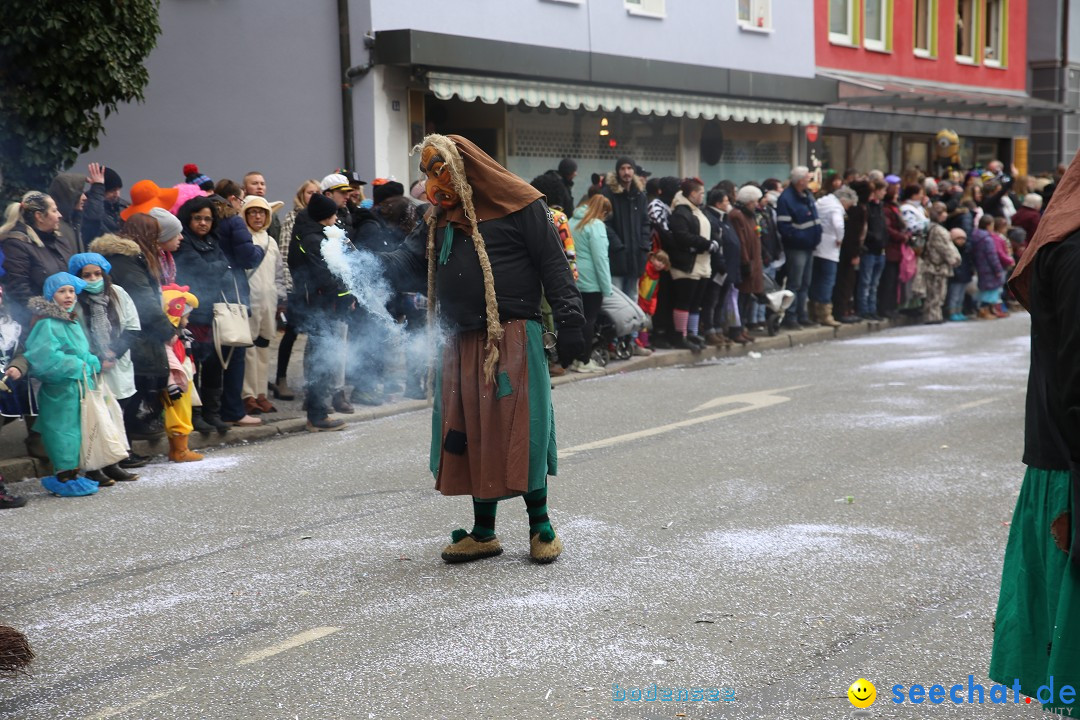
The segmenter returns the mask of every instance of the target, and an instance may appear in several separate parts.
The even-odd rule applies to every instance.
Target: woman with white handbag
[[[223,434],[231,426],[253,426],[262,424],[261,420],[246,414],[241,397],[245,364],[245,347],[252,345],[247,318],[248,314],[237,280],[217,233],[219,218],[217,206],[209,198],[197,197],[186,202],[177,212],[183,228],[183,240],[173,256],[177,270],[177,283],[189,286],[191,293],[200,299],[200,306],[191,313],[188,326],[194,337],[192,353],[198,369],[196,381],[197,391],[202,400],[202,419]],[[245,345],[243,334],[240,330],[246,331],[247,341]]]

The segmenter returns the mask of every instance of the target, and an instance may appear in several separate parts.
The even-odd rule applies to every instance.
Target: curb
[[[642,370],[695,364],[714,359],[743,357],[752,352],[787,349],[831,340],[852,338],[908,324],[900,320],[875,322],[871,321],[842,325],[836,328],[818,327],[795,331],[782,331],[773,337],[757,336],[754,343],[727,348],[709,347],[697,354],[687,350],[660,350],[647,357],[633,357],[599,373],[567,373],[551,380],[553,386]],[[205,436],[195,433],[189,436],[189,447],[194,450],[239,445],[306,431],[306,417],[288,418],[249,428],[232,428],[223,436]],[[0,459],[0,475],[9,486],[39,478],[48,473],[47,462],[29,456]],[[334,415],[350,425],[429,408],[428,400],[406,400],[373,408],[358,408],[354,415]],[[168,450],[167,439],[154,441],[132,441],[132,450],[140,455],[163,456]]]

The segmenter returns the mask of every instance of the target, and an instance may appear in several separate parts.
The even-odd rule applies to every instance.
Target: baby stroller
[[[634,300],[617,288],[613,288],[612,295],[603,297],[601,310],[596,323],[597,332],[594,346],[593,359],[604,367],[611,359],[626,360],[632,356],[635,334],[649,328],[650,318]]]
[[[755,299],[766,307],[766,327],[769,336],[775,336],[778,332],[787,310],[795,300],[795,293],[789,290],[780,288],[774,279],[765,273],[764,277],[764,292],[755,295]]]

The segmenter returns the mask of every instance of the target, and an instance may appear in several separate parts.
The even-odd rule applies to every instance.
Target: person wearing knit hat
[[[380,184],[376,179],[372,192],[372,196],[374,205],[379,205],[386,200],[395,197],[399,197],[404,195],[404,188],[403,184],[394,180],[386,180]]]
[[[652,247],[651,235],[652,231],[647,213],[648,199],[645,193],[645,179],[636,175],[636,164],[632,158],[620,156],[615,165],[615,172],[607,174],[601,190],[612,204],[611,226],[621,243],[621,247],[612,245],[610,268],[614,285],[636,302],[639,280],[644,270],[647,256]]]
[[[205,192],[210,193],[214,192],[214,181],[206,175],[200,172],[197,165],[190,163],[183,166],[183,173],[185,178],[185,182],[198,187]]]
[[[26,341],[24,353],[33,376],[42,383],[37,397],[39,413],[33,429],[40,434],[55,474],[40,479],[44,488],[55,495],[71,497],[89,495],[98,492],[98,483],[79,474],[82,441],[79,384],[84,381],[90,388],[94,387],[94,375],[101,370],[101,363],[91,351],[88,340],[73,312],[76,306],[76,296],[87,286],[84,281],[66,272],[60,272],[49,276],[44,282],[44,296],[30,299],[29,307],[37,319]]]
[[[123,222],[121,214],[129,203],[121,197],[120,190],[124,186],[120,176],[115,170],[96,163],[90,163],[87,179],[91,184],[87,194],[87,198],[83,212],[82,225],[80,229],[83,245],[88,247],[92,241],[103,234],[119,232]]]
[[[77,318],[88,339],[91,351],[102,364],[102,380],[120,403],[136,395],[133,363],[130,354],[131,343],[141,329],[138,312],[130,295],[121,287],[113,283],[111,278],[112,264],[97,251],[75,254],[68,262],[68,272],[85,282],[85,289],[78,297],[79,312]],[[136,480],[138,476],[128,472],[115,463],[99,469],[88,471],[86,475],[103,487],[112,486],[117,480],[126,481]]]
[[[198,298],[189,291],[189,286],[180,286],[173,283],[162,286],[163,308],[169,320],[180,332],[176,338],[165,344],[169,365],[169,383],[162,396],[166,432],[169,438],[169,459],[174,462],[190,462],[202,460],[204,456],[188,449],[189,436],[193,430],[193,400],[198,402],[193,381],[195,371],[192,357],[190,335],[186,335],[187,319],[191,311],[199,306]]]
[[[355,303],[346,287],[329,269],[322,253],[324,241],[343,243],[349,242],[338,224],[338,205],[326,195],[315,193],[310,196],[307,206],[296,213],[288,254],[288,264],[293,284],[290,299],[290,325],[295,325],[298,332],[309,335],[304,353],[305,405],[308,432],[340,430],[345,426],[342,420],[332,418],[334,386],[337,379],[337,361],[341,351],[341,336],[339,331],[342,315],[352,309]]]
[[[446,563],[467,562],[500,555],[504,551],[494,532],[497,501],[521,495],[529,518],[529,555],[535,563],[551,563],[564,549],[547,513],[548,476],[557,474],[557,454],[549,372],[543,339],[541,297],[548,299],[558,332],[555,346],[563,368],[586,351],[582,299],[540,192],[504,168],[464,136],[432,134],[416,147],[432,205],[425,217],[423,230],[412,233],[398,250],[381,256],[389,276],[402,289],[417,289],[427,275],[428,325],[434,329],[437,311],[448,336],[436,365],[430,459],[436,489],[444,495],[472,496],[473,530],[455,529],[441,556]],[[513,397],[514,412],[506,404]]]

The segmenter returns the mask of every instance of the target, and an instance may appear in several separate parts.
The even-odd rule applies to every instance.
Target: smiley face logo
[[[875,686],[864,678],[860,678],[848,688],[848,696],[849,700],[855,708],[863,709],[872,705],[876,699],[876,690]]]

